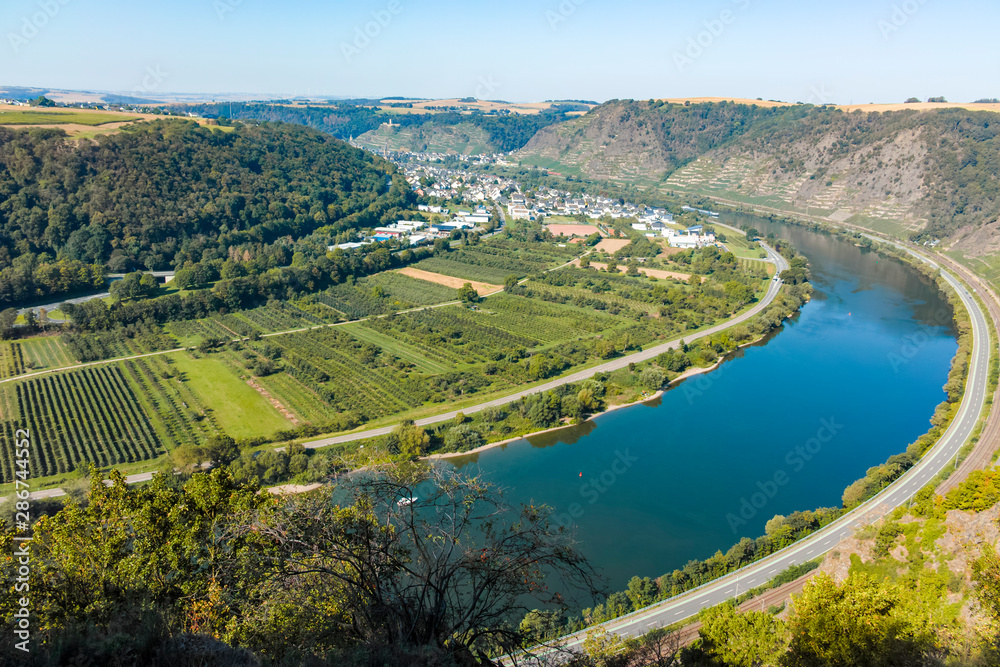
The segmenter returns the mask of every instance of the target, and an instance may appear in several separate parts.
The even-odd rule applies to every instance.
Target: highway
[[[579,371],[522,391],[478,404],[465,407],[415,421],[415,425],[424,426],[451,420],[460,412],[467,415],[478,412],[488,407],[509,404],[527,395],[547,391],[565,384],[581,381],[600,373],[616,370],[634,363],[650,360],[668,350],[677,348],[681,340],[674,340]],[[703,331],[684,337],[685,341],[689,343],[704,337],[712,335],[754,317],[774,301],[783,283],[779,280],[770,280],[764,296],[754,307],[731,319]],[[342,435],[329,437],[304,443],[305,448],[317,448],[389,434],[395,426],[386,426]],[[776,265],[776,277],[789,268],[788,262],[772,248],[761,243],[762,248],[766,250],[769,260]]]
[[[941,274],[956,290],[971,317],[973,332],[973,346],[965,393],[956,417],[940,440],[914,467],[875,497],[814,534],[758,562],[748,565],[729,575],[677,596],[601,625],[608,631],[623,636],[638,636],[654,628],[668,626],[696,615],[701,610],[723,602],[748,590],[766,583],[776,575],[791,566],[800,564],[827,553],[857,528],[871,523],[907,502],[939,473],[957,460],[957,455],[975,427],[985,402],[990,351],[987,319],[974,298],[958,280],[934,261],[901,245],[896,245],[914,256],[941,270]],[[578,652],[586,635],[584,631],[563,638],[559,650]]]

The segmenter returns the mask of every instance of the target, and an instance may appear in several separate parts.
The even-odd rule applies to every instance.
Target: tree
[[[909,104],[912,103],[919,103],[920,99],[916,97],[910,97],[905,100],[905,103]]]
[[[657,599],[658,589],[656,583],[648,577],[641,578],[635,575],[628,583],[628,589],[626,593],[632,605],[633,609],[640,609],[653,603]]]
[[[662,387],[666,380],[666,374],[658,368],[654,367],[650,367],[643,370],[640,374],[639,380],[641,385],[645,388],[653,391],[658,390]]]
[[[580,258],[579,263],[580,268],[589,268],[591,263],[589,254],[585,254]]]
[[[987,641],[983,642],[988,656],[992,659],[989,664],[1000,664],[1000,559],[995,548],[987,542],[982,545],[982,555],[972,563],[972,580],[975,585],[974,594],[982,610],[988,615],[989,621],[984,633]]]
[[[530,633],[508,623],[511,617],[523,616],[530,601],[564,609],[567,601],[544,585],[547,572],[556,573],[564,584],[594,593],[594,572],[570,539],[550,524],[551,510],[536,505],[516,510],[504,504],[494,488],[477,477],[467,477],[440,469],[407,466],[371,468],[366,475],[348,475],[326,493],[298,495],[247,514],[234,523],[233,537],[263,539],[260,566],[269,582],[259,590],[289,590],[307,593],[313,582],[326,582],[342,591],[341,608],[350,637],[369,652],[375,647],[395,646],[470,661],[473,651],[489,649],[501,653],[530,644]],[[343,499],[340,504],[330,503],[330,497]],[[400,498],[416,499],[401,505]]]
[[[504,282],[504,287],[506,292],[511,292],[517,288],[519,281],[519,279],[517,275],[512,274],[507,276]]]
[[[88,501],[84,506],[72,501],[56,514],[39,518],[33,525],[31,595],[37,606],[32,608],[32,652],[61,654],[61,659],[83,664],[122,664],[122,655],[129,655],[128,662],[153,665],[155,654],[171,636],[186,635],[197,621],[202,631],[223,636],[227,623],[236,628],[249,619],[235,616],[222,602],[220,592],[239,601],[241,589],[255,578],[254,570],[241,568],[235,577],[221,575],[241,560],[254,535],[233,537],[225,528],[238,511],[250,512],[274,501],[268,494],[260,494],[258,488],[238,485],[224,470],[196,475],[179,488],[172,487],[173,475],[157,476],[148,486],[129,486],[117,471],[112,472],[105,486],[104,477],[91,467]],[[0,616],[9,628],[14,595],[12,586],[0,595]],[[259,639],[267,633],[257,618],[250,619]],[[288,629],[275,622],[277,633],[285,634]],[[12,543],[4,544],[5,553],[13,553]],[[64,643],[72,637],[73,647]]]
[[[477,303],[480,299],[479,295],[475,288],[470,283],[466,282],[458,290],[458,299],[466,303]]]
[[[391,435],[395,447],[401,456],[412,459],[417,458],[425,454],[429,448],[431,440],[425,429],[421,427],[416,426],[411,422],[398,425],[393,431]]]
[[[786,651],[789,639],[785,624],[769,613],[760,611],[737,612],[731,604],[724,603],[702,611],[699,617],[702,625],[699,631],[701,642],[700,646],[688,652],[687,660],[694,664],[702,664],[701,659],[706,658],[728,667],[755,667],[759,665],[777,665]]]
[[[109,290],[111,297],[117,300],[124,300],[148,298],[156,295],[158,291],[158,285],[154,276],[147,273],[133,272],[121,279],[111,283]]]
[[[204,453],[211,462],[216,466],[228,464],[240,456],[240,451],[238,446],[233,438],[223,434],[212,437],[208,441],[204,446]]]
[[[750,302],[753,298],[753,290],[744,284],[735,280],[725,282],[723,286],[727,299],[737,304],[737,306],[742,306]]]
[[[451,451],[469,451],[485,444],[485,440],[482,435],[469,424],[461,424],[451,428],[445,433],[444,440],[445,446]]]
[[[12,338],[15,330],[14,326],[18,315],[16,308],[8,308],[0,311],[0,338],[7,339]]]
[[[902,593],[895,584],[879,582],[864,574],[851,574],[840,587],[827,573],[820,573],[807,584],[801,595],[793,596],[793,608],[788,627],[792,637],[787,663],[792,667],[809,667],[834,664],[866,666],[887,665],[926,665],[928,656],[934,648],[934,637],[926,625],[928,621],[908,614],[903,604]]]

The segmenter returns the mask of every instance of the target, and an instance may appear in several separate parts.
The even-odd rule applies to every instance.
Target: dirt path
[[[300,419],[288,408],[280,401],[276,398],[265,388],[257,382],[253,377],[245,381],[249,386],[259,393],[263,397],[280,413],[295,426],[301,425]]]
[[[503,286],[464,279],[430,272],[410,267],[396,270],[399,273],[420,280],[450,287],[457,289],[462,287],[465,283],[470,283],[480,296],[491,294],[502,290]]]

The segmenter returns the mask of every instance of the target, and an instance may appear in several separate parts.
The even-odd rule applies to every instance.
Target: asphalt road
[[[527,395],[547,391],[565,384],[581,381],[600,373],[616,370],[632,364],[652,359],[666,351],[678,347],[679,340],[658,345],[551,381],[525,390],[489,401],[414,421],[416,425],[423,426],[451,420],[460,412],[467,415],[478,412],[488,407],[509,404]],[[712,335],[749,319],[756,315],[772,303],[779,292],[782,284],[780,280],[771,280],[765,295],[754,307],[738,316],[696,334],[683,337],[689,343],[704,337]],[[304,443],[305,448],[317,448],[369,438],[390,433],[395,426],[386,426],[343,435],[329,437]],[[776,264],[777,270],[776,275],[789,268],[788,262],[774,250],[762,243],[762,247],[766,250],[770,261]]]
[[[941,274],[957,291],[970,314],[973,326],[973,347],[965,393],[955,419],[940,440],[913,468],[875,497],[811,536],[786,548],[763,560],[744,567],[732,574],[665,601],[603,624],[604,629],[622,636],[638,636],[654,628],[673,624],[696,615],[699,611],[738,596],[740,592],[762,585],[787,568],[813,559],[828,552],[857,528],[875,521],[908,501],[940,472],[957,460],[957,454],[972,433],[984,405],[989,364],[989,332],[987,320],[976,301],[954,276],[942,269]],[[567,636],[561,644],[563,650],[579,651],[586,632]],[[902,249],[934,267],[941,268],[939,264],[899,244]]]

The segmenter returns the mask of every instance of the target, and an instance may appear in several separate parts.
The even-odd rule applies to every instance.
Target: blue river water
[[[679,383],[655,401],[606,413],[585,424],[449,461],[466,472],[480,472],[503,487],[509,503],[547,503],[575,533],[582,550],[615,590],[622,588],[633,575],[655,577],[731,546],[741,538],[762,535],[766,521],[777,514],[840,504],[843,490],[870,467],[899,452],[928,429],[935,406],[945,398],[943,388],[957,344],[950,306],[932,283],[910,267],[826,235],[795,227],[731,217],[729,223],[748,223],[789,240],[809,259],[816,291],[811,302],[767,340],[737,352],[717,370]]]

